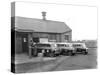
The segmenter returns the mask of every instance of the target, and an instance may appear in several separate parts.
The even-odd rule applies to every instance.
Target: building
[[[64,42],[68,41],[67,42],[72,40],[72,30],[63,22],[48,20],[46,18],[46,12],[42,12],[43,19],[28,18],[15,16],[16,17],[12,17],[12,33],[15,33],[15,53],[28,53],[29,51],[30,42],[33,40],[33,42]]]

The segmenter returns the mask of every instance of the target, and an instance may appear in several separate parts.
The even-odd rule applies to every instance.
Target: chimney
[[[46,20],[46,12],[44,11],[42,12],[43,20]]]

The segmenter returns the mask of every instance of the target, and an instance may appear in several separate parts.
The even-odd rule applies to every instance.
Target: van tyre
[[[49,54],[50,57],[54,57],[54,54],[52,53]]]
[[[71,56],[74,54],[72,52],[68,52],[68,55]]]
[[[87,55],[89,53],[85,51],[81,52],[85,55]]]
[[[89,52],[85,52],[85,55],[89,54],[87,53]]]
[[[72,52],[72,56],[75,56],[77,54],[73,53]]]

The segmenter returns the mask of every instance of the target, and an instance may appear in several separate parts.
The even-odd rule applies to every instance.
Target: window
[[[51,47],[51,45],[49,44],[36,44],[37,47]]]
[[[65,35],[65,40],[69,40],[69,35]]]
[[[49,37],[49,41],[56,41],[56,34],[50,34]]]
[[[58,47],[69,47],[69,45],[63,44],[57,44]]]
[[[66,47],[70,47],[70,45],[68,44],[66,44]]]
[[[80,44],[73,44],[73,47],[82,47],[82,45]]]
[[[63,44],[57,44],[58,47],[65,47],[65,45]]]

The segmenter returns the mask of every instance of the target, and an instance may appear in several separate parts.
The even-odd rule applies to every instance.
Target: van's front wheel
[[[50,57],[54,57],[55,56],[54,53],[50,53],[49,55]]]
[[[85,55],[89,54],[87,53],[89,52],[83,51],[81,52]]]
[[[77,54],[73,53],[72,52],[72,56],[75,56]]]
[[[69,56],[72,56],[73,54],[70,50],[68,53]]]

